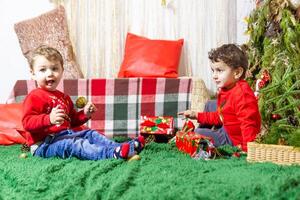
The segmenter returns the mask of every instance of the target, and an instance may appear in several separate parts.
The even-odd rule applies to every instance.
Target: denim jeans
[[[212,138],[214,141],[214,145],[217,147],[223,145],[230,144],[228,145],[233,145],[224,127],[223,126],[219,127],[215,127],[213,130],[211,126],[206,125],[204,126],[200,124],[198,128],[196,128],[195,132],[205,136],[213,137]],[[209,100],[205,105],[204,112],[213,112],[217,110],[217,105],[216,100]]]
[[[50,135],[46,137],[43,143],[41,143],[34,153],[34,156],[38,156],[46,158],[53,157],[68,158],[72,157],[76,157],[83,160],[97,160],[113,158],[113,154],[116,147],[121,146],[121,144],[113,141],[98,133],[97,131],[88,129],[89,130],[77,131],[77,132],[70,130],[61,131],[61,132],[54,135]]]

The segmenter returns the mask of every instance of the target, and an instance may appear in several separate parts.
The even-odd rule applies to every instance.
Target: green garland
[[[248,44],[249,68],[252,76],[248,78],[249,83],[255,88],[255,82],[263,77],[263,72],[267,71],[270,76],[270,81],[264,82],[259,91],[259,107],[262,117],[264,134],[259,137],[258,141],[263,143],[280,144],[285,144],[300,147],[300,133],[299,128],[300,110],[300,22],[295,18],[293,9],[287,5],[275,7],[271,7],[279,1],[273,0],[268,0],[261,6],[253,11],[250,15],[248,22],[248,33],[250,33],[250,39]],[[279,14],[274,17],[272,10],[277,9]]]

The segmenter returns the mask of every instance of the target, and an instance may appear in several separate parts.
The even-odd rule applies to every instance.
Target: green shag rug
[[[64,160],[56,158],[46,159],[29,156],[25,159],[20,157],[20,145],[10,146],[0,146],[0,199],[85,199],[128,199],[132,200],[151,199],[183,199],[187,200],[198,199],[300,199],[300,166],[281,166],[270,163],[247,163],[246,158],[217,159],[208,161],[192,159],[188,156],[178,151],[174,145],[166,144],[150,143],[141,154],[142,160],[129,162],[121,160],[83,161],[76,159],[70,159]]]

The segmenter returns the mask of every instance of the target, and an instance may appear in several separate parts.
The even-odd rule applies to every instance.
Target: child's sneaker
[[[141,151],[142,151],[145,145],[145,140],[143,136],[138,136],[138,138],[134,139],[134,148],[138,155]]]
[[[114,150],[113,157],[117,159],[124,159],[128,158],[128,154],[129,154],[130,147],[129,143],[124,143],[120,146],[119,146]]]

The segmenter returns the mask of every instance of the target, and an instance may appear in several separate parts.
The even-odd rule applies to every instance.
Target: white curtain
[[[225,43],[243,43],[248,39],[242,34],[245,30],[245,24],[241,21],[253,8],[253,0],[166,0],[164,5],[164,0],[59,0],[55,2],[64,5],[67,14],[70,36],[73,43],[77,60],[86,78],[112,77],[116,77],[123,58],[125,41],[127,32],[131,32],[140,35],[153,39],[163,39],[172,40],[183,38],[184,43],[179,70],[180,76],[193,76],[202,78],[209,90],[215,91],[215,86],[211,78],[211,72],[207,56],[210,49],[215,48]]]

